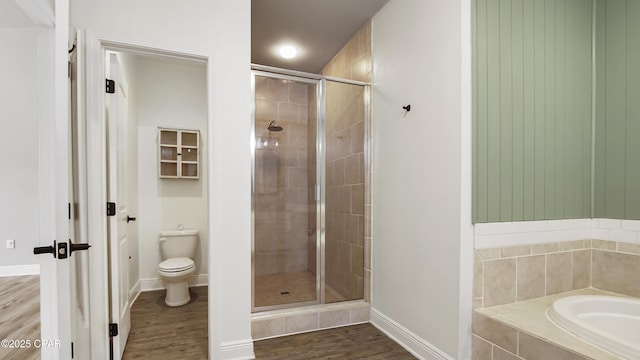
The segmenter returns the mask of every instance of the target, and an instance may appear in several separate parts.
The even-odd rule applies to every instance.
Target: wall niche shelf
[[[165,128],[159,128],[159,177],[171,179],[199,179],[200,170],[199,161],[199,142],[200,138],[198,130],[169,129]]]

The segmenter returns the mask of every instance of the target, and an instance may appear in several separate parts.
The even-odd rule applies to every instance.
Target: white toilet
[[[195,263],[194,261],[199,234],[199,230],[179,229],[180,230],[163,231],[160,233],[159,242],[161,255],[163,260],[159,265],[158,272],[166,285],[167,289],[165,300],[166,305],[174,307],[187,304],[190,300],[189,287],[189,280],[195,271]]]

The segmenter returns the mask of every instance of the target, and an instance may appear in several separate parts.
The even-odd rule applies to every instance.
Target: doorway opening
[[[51,189],[55,179],[43,179],[44,174],[49,174],[49,162],[46,156],[51,154],[50,142],[43,135],[44,124],[49,125],[54,122],[52,107],[53,82],[50,77],[53,70],[53,49],[48,41],[54,37],[54,16],[51,8],[36,1],[27,2],[7,0],[0,2],[0,45],[3,54],[0,58],[0,73],[6,85],[0,89],[0,115],[4,129],[0,137],[0,148],[5,155],[0,161],[0,165],[5,171],[0,189],[0,214],[3,220],[0,249],[0,307],[2,311],[0,326],[3,342],[0,348],[0,358],[39,359],[47,354],[47,350],[33,345],[33,340],[49,338],[52,324],[46,313],[46,303],[51,275],[47,270],[52,260],[34,255],[33,249],[48,242],[55,232],[47,221],[52,213],[45,200],[51,199]]]
[[[118,325],[118,336],[110,338],[114,358],[135,358],[142,354],[153,357],[163,357],[172,352],[200,357],[208,357],[208,237],[208,205],[207,148],[208,143],[207,62],[152,53],[113,48],[106,51],[104,68],[108,86],[105,95],[106,124],[107,202],[113,203],[114,215],[107,220],[110,322]],[[179,307],[167,299],[167,278],[160,275],[160,264],[172,257],[163,247],[167,231],[191,231],[198,234],[193,253],[182,255],[191,261],[191,267],[183,276],[189,287],[186,303]],[[175,135],[173,144],[169,142],[171,135]],[[163,272],[176,270],[162,268]],[[148,340],[151,332],[154,341]]]

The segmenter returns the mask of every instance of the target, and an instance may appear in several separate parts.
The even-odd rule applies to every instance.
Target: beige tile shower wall
[[[370,179],[370,166],[365,155],[365,140],[369,138],[365,133],[365,115],[364,88],[360,86],[342,84],[328,81],[326,95],[326,134],[327,138],[326,155],[326,231],[325,244],[326,280],[328,284],[348,299],[369,298],[370,264],[370,231],[367,230],[370,225],[370,217],[365,218],[365,213],[370,214],[370,182],[364,179]],[[323,69],[322,75],[371,82],[371,24],[369,20]]]
[[[323,75],[367,82],[371,81],[372,66],[371,55],[371,21],[369,20],[363,26],[347,43],[324,68],[321,73]]]
[[[328,284],[348,299],[363,298],[364,288],[364,207],[365,203],[364,190],[365,171],[364,156],[364,119],[363,88],[356,86],[329,82],[327,86],[327,101],[326,128],[327,132],[326,161],[326,235],[325,240],[326,248],[326,278]]]
[[[256,142],[270,142],[270,147],[256,150],[255,161],[255,274],[260,275],[282,272],[306,271],[308,267],[307,243],[309,234],[308,169],[307,139],[308,115],[308,85],[291,81],[257,76],[256,81],[256,114],[255,118]],[[283,131],[269,133],[267,126],[273,119],[278,125],[283,127]]]

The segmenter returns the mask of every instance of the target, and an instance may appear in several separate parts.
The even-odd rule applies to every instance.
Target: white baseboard
[[[4,266],[0,266],[0,277],[20,276],[31,275],[40,275],[40,264],[30,264],[28,265],[20,265]]]
[[[374,326],[391,338],[419,359],[428,360],[455,360],[436,347],[415,334],[377,310],[372,308],[371,310],[370,321]]]
[[[159,278],[156,279],[152,278],[153,279],[140,279],[140,288],[142,292],[149,291],[159,290],[164,289],[166,288],[163,283],[161,279]]]
[[[150,291],[166,289],[166,287],[163,282],[161,278],[153,278],[149,279],[140,279],[139,283],[140,285],[140,291],[144,292],[146,291]],[[208,274],[201,274],[193,277],[190,282],[190,287],[204,286],[208,286]]]
[[[223,360],[244,360],[255,359],[255,355],[253,349],[253,341],[250,337],[249,339],[237,341],[228,342],[224,342],[220,345],[219,352],[219,358]]]
[[[139,279],[134,286],[130,289],[129,294],[129,304],[133,304],[141,292],[141,282]]]

